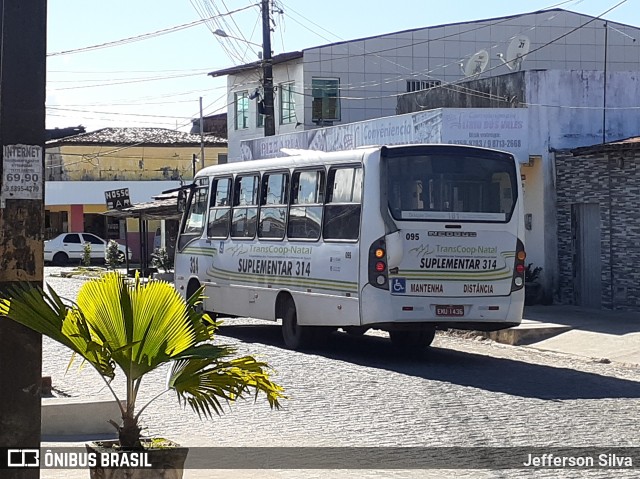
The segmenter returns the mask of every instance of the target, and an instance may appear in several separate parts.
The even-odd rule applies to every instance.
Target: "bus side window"
[[[286,218],[288,199],[288,185],[289,175],[286,173],[271,173],[263,175],[261,194],[260,208],[258,228],[258,237],[268,239],[283,239],[285,234]]]
[[[189,200],[186,213],[177,247],[180,250],[193,240],[201,236],[204,230],[205,224],[205,219],[207,211],[207,202],[209,190],[209,185],[207,183],[192,190]]]
[[[346,167],[344,168],[333,168],[329,171],[328,182],[329,186],[324,214],[323,234],[324,240],[357,240],[359,236],[361,209],[363,171],[361,167]]]
[[[324,191],[325,177],[325,170],[306,170],[294,172],[292,180],[291,197],[291,206],[289,212],[289,219],[287,229],[287,236],[291,239],[312,239],[316,240],[320,238]]]
[[[185,221],[183,233],[188,234],[199,234],[203,232],[206,212],[206,204],[208,192],[208,186],[206,187],[202,187],[196,188],[192,195],[186,221]]]
[[[207,237],[220,238],[228,238],[231,213],[230,201],[232,178],[218,178],[213,180],[212,187],[212,192],[209,210],[209,217],[207,233]]]
[[[231,235],[234,238],[252,239],[256,234],[258,203],[259,177],[256,173],[250,175],[240,176],[236,177],[234,192],[234,205],[232,214]]]

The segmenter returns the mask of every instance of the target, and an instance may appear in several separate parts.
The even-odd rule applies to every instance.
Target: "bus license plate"
[[[464,306],[446,305],[436,305],[435,312],[436,316],[464,316]]]

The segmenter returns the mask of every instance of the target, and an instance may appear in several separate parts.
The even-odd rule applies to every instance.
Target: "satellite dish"
[[[518,35],[512,39],[507,49],[506,58],[502,60],[511,70],[515,69],[520,70],[522,62],[528,53],[530,48],[530,39],[524,35]]]
[[[489,55],[487,51],[483,49],[477,52],[467,61],[466,65],[463,70],[465,75],[467,77],[481,74],[487,66],[489,61]]]

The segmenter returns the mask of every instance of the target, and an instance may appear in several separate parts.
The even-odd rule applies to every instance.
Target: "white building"
[[[512,69],[531,70],[605,70],[605,20],[560,9],[554,9],[511,16],[421,28],[315,47],[298,52],[290,52],[274,55],[273,62],[276,134],[285,133],[396,115],[397,95],[439,85],[444,86],[471,78],[485,78],[509,73]],[[249,64],[211,72],[211,76],[227,76],[227,104],[231,105],[227,116],[228,128],[229,162],[241,159],[240,141],[263,136],[263,117],[259,112],[262,88],[262,69],[260,61]],[[634,42],[634,38],[640,38],[640,28],[608,22],[606,71],[640,71],[640,42]],[[526,58],[521,63],[514,57],[526,52]],[[506,58],[515,59],[505,65]],[[475,92],[469,91],[469,99]]]
[[[404,113],[441,108],[515,107],[526,108],[528,155],[520,153],[525,189],[525,207],[529,226],[526,238],[529,263],[543,267],[543,280],[547,298],[558,291],[558,257],[555,191],[555,151],[635,136],[639,133],[640,62],[640,28],[609,22],[600,19],[560,9],[554,9],[513,16],[418,29],[328,45],[276,56],[274,62],[276,133],[281,139],[256,140],[264,147],[261,153],[249,140],[264,137],[256,102],[248,97],[260,89],[260,63],[213,72],[213,76],[228,75],[228,100],[235,107],[228,116],[230,162],[249,157],[265,157],[283,141],[290,147],[305,147],[295,144],[296,132],[378,118]]]

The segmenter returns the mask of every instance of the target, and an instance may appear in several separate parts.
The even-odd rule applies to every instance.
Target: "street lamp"
[[[224,38],[228,38],[246,43],[257,47],[262,48],[262,45],[247,40],[243,38],[236,37],[228,35],[224,30],[220,29],[216,29],[213,33],[213,34]]]
[[[262,45],[240,38],[228,35],[224,30],[216,29],[213,33],[224,38],[229,38],[243,42],[262,48],[262,55],[261,59],[263,75],[264,109],[264,137],[275,135],[274,95],[270,28],[269,5],[269,0],[261,0],[262,21],[263,33],[263,41]]]

